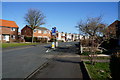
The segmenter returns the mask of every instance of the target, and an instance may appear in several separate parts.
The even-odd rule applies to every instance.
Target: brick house
[[[120,21],[118,20],[115,21],[111,24],[108,26],[107,31],[107,37],[112,38],[118,39],[118,43],[120,46]]]
[[[24,35],[24,37],[32,37],[32,32],[35,38],[36,37],[39,39],[45,39],[50,40],[51,38],[51,31],[44,27],[38,27],[35,29],[34,29],[33,33],[31,28],[31,26],[30,28],[27,24],[21,31],[21,35]]]
[[[6,20],[0,19],[0,24],[1,22],[0,27],[0,41],[5,42],[16,42],[18,38],[18,28],[19,28],[15,22],[13,21]]]

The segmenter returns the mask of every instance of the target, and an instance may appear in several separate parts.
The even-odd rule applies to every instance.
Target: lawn
[[[111,78],[110,74],[109,63],[110,62],[102,63],[98,62],[94,65],[91,65],[90,62],[85,62],[85,64],[92,79],[93,80],[107,80]]]
[[[2,48],[15,47],[21,46],[32,45],[36,45],[41,43],[2,43]],[[0,43],[0,45],[1,45],[1,44]]]

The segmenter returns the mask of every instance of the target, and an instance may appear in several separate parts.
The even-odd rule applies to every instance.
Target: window
[[[44,34],[48,33],[46,32],[48,31],[43,31]]]
[[[37,32],[37,30],[34,30],[34,32]]]
[[[6,38],[4,34],[3,36],[3,40],[6,40]]]
[[[11,31],[15,31],[15,28],[11,28]]]
[[[15,39],[15,35],[11,35],[11,38],[14,39]]]
[[[41,30],[38,30],[38,33],[41,33]]]
[[[62,32],[62,36],[65,36],[64,32],[63,34]]]
[[[2,37],[0,34],[0,39],[1,41]]]

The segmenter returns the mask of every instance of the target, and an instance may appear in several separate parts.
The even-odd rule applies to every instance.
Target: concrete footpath
[[[82,78],[82,74],[80,66],[80,57],[76,55],[72,54],[67,54],[67,53],[64,55],[59,55],[52,59],[53,60],[49,62],[48,65],[46,65],[43,69],[39,70],[39,72],[31,78],[79,78],[81,80]]]
[[[81,63],[80,58],[81,57],[77,54],[76,53],[76,48],[74,43],[71,43],[67,44],[69,43],[64,43],[64,46],[61,46],[54,51],[51,51],[57,54],[54,58],[50,59],[49,63],[41,69],[33,76],[30,78],[40,78],[38,79],[47,78],[67,78],[71,79],[72,78],[76,78],[80,80],[84,79],[83,78],[82,71],[81,72],[80,61]]]

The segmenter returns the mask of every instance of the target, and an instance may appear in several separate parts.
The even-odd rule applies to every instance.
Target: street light
[[[79,50],[82,54],[83,53],[82,44],[81,45],[80,34],[80,27],[83,25],[77,25],[79,26],[74,26],[79,29]]]

